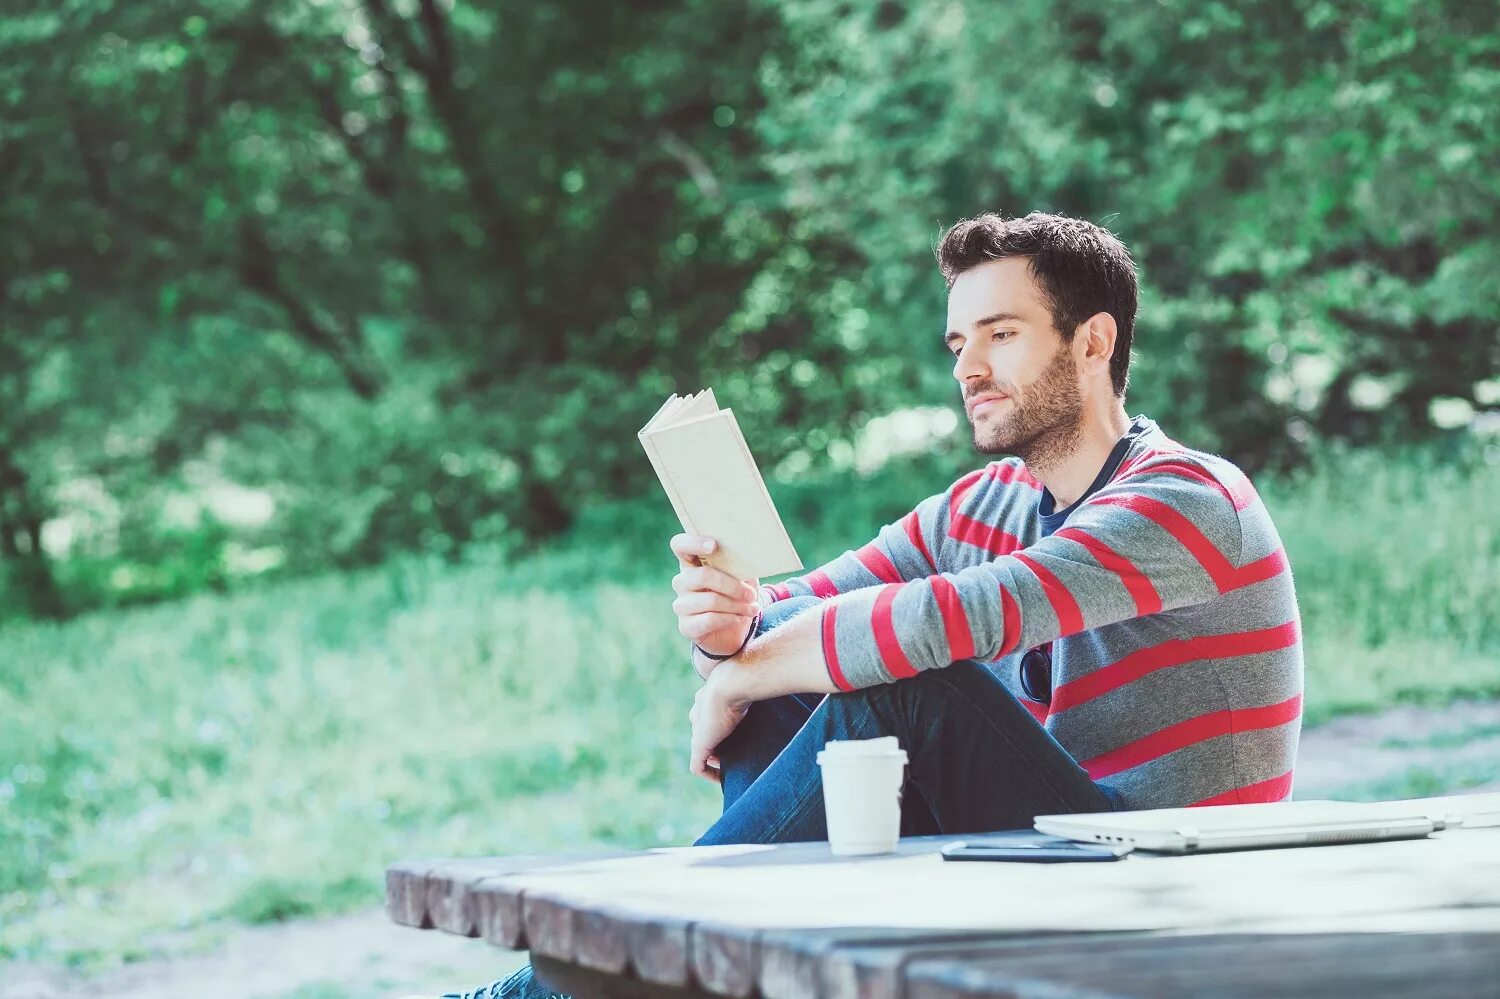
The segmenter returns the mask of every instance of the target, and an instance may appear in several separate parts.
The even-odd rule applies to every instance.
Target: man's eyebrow
[[[979,319],[973,326],[982,327],[994,323],[1008,321],[1024,321],[1024,317],[1017,314],[1006,312],[998,312]],[[942,342],[945,346],[954,338],[963,334],[957,330],[948,330],[941,335]]]

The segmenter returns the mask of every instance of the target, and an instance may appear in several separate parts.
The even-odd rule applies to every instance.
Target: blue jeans
[[[984,664],[967,659],[899,681],[832,695],[793,694],[754,703],[736,730],[719,746],[724,813],[693,845],[819,841],[827,838],[818,753],[829,740],[895,736],[908,755],[908,772],[902,795],[901,835],[953,834],[1030,828],[1036,814],[1112,811],[1113,801],[1030,714]],[[774,602],[766,612],[762,629],[770,630],[803,611],[813,610],[822,602],[812,596]]]
[[[897,682],[832,695],[793,694],[754,703],[734,732],[717,749],[723,777],[724,813],[693,845],[756,844],[823,840],[827,837],[820,770],[815,757],[828,740],[895,736],[908,755],[907,779],[902,792],[901,835],[954,834],[1031,828],[1035,815],[1111,811],[1116,805],[983,664],[965,659]],[[524,968],[496,994],[508,999],[558,997]],[[800,612],[818,607],[818,598],[801,597],[775,602],[765,613],[762,630],[771,630]]]

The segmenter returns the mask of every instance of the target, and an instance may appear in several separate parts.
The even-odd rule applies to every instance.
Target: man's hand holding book
[[[748,641],[759,611],[759,578],[803,568],[731,410],[718,407],[711,388],[686,397],[673,394],[637,435],[684,529],[670,541],[681,570],[672,582],[678,595],[673,605],[681,633],[695,642],[694,667],[705,680],[719,657],[735,656]]]
[[[679,571],[671,582],[677,595],[672,607],[678,619],[678,631],[709,655],[728,657],[739,651],[745,644],[760,612],[758,580],[742,580],[702,562],[718,547],[713,539],[687,534],[678,534],[671,539],[670,546],[679,563]],[[705,666],[698,669],[705,680],[715,661],[704,657]]]

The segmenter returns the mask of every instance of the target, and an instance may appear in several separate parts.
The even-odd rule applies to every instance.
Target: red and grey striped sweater
[[[1095,781],[1116,793],[1127,809],[1285,800],[1290,794],[1301,719],[1303,671],[1299,618],[1291,574],[1277,530],[1247,477],[1226,459],[1184,448],[1139,416],[1128,449],[1112,477],[1070,511],[1063,528],[1043,537],[1038,511],[1043,486],[1013,457],[969,473],[880,532],[875,540],[807,574],[762,587],[763,603],[805,594],[822,598],[823,655],[832,680],[844,691],[890,682],[966,659],[983,660]],[[1019,659],[1027,650],[1051,643],[1053,687],[1050,705],[1028,699],[1017,680]]]

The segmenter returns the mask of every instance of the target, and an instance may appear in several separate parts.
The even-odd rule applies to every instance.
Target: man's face
[[[975,448],[986,454],[1015,454],[1032,464],[1066,454],[1078,439],[1084,403],[1072,349],[1052,326],[1052,317],[1028,271],[1029,259],[1017,257],[987,262],[960,275],[950,289],[945,344],[955,356],[954,372],[973,429]]]

